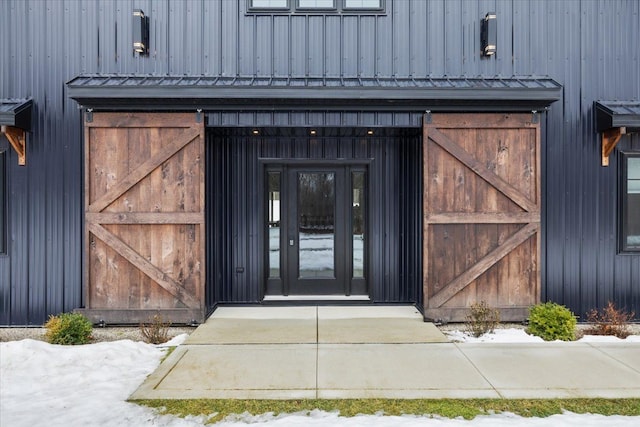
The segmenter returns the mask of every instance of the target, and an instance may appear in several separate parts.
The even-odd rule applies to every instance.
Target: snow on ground
[[[504,343],[518,343],[545,342],[542,338],[528,334],[522,329],[497,329],[492,333],[485,334],[477,338],[467,334],[463,331],[457,330],[450,331],[445,333],[450,340],[456,342],[465,342],[470,343],[481,342]]]
[[[202,426],[205,421],[204,417],[179,418],[167,415],[161,416],[151,409],[126,402],[128,397],[158,365],[166,350],[166,345],[178,345],[187,335],[182,335],[162,347],[128,340],[99,343],[81,346],[57,346],[34,340],[13,341],[0,343],[0,427],[112,426],[117,427],[164,426],[171,427]],[[269,414],[257,415],[243,414],[229,417],[217,425],[235,427],[253,424],[268,427],[278,426],[285,427],[303,426],[374,427],[463,426],[467,427],[500,426],[526,426],[583,427],[607,425],[611,427],[640,426],[640,417],[585,415],[567,413],[546,418],[524,418],[511,414],[482,415],[470,421],[423,416],[407,416],[397,417],[374,415],[346,418],[334,413],[313,410],[310,414],[292,414],[276,416]],[[525,332],[513,330],[498,330],[488,342],[523,342]]]
[[[485,334],[477,338],[470,335],[463,331],[457,330],[446,331],[445,334],[450,340],[455,342],[476,343],[480,342],[501,343],[539,343],[545,341],[537,336],[527,334],[524,329],[508,328],[510,329],[497,329],[492,333]],[[632,335],[623,340],[614,336],[604,336],[586,335],[577,340],[580,342],[640,342],[640,335]]]
[[[614,336],[602,336],[590,335],[586,335],[578,341],[589,342],[640,342],[640,335],[632,335],[623,340]]]

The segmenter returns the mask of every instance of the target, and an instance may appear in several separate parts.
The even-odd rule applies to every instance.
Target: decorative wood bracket
[[[2,125],[1,128],[1,133],[5,134],[10,143],[18,155],[18,164],[22,166],[26,164],[26,131],[22,129],[11,126]]]
[[[602,166],[609,166],[609,157],[612,152],[619,141],[622,135],[626,134],[626,127],[614,127],[606,130],[602,132],[602,157],[601,161]]]

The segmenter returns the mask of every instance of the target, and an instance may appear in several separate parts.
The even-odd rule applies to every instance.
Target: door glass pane
[[[333,278],[335,269],[335,224],[334,220],[335,206],[335,173],[298,173],[298,220],[299,254],[299,278]]]
[[[280,278],[280,199],[281,177],[280,172],[268,172],[267,218],[269,243],[269,278]]]
[[[640,250],[640,157],[627,157],[627,201],[626,205],[627,233],[626,237],[627,249],[632,250]]]
[[[353,278],[360,278],[364,277],[365,218],[363,213],[366,211],[365,200],[365,176],[364,172],[352,172],[352,227],[353,249]]]

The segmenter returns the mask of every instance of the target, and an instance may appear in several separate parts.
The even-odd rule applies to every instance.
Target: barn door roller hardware
[[[0,99],[0,133],[5,135],[10,144],[18,155],[18,165],[26,165],[26,135],[31,127],[31,115],[32,99]]]
[[[614,150],[623,135],[640,131],[640,101],[594,101],[594,112],[597,131],[601,136],[601,166],[609,166],[609,157]]]
[[[538,124],[540,121],[539,112],[536,110],[532,110],[532,118],[531,122],[534,124]]]

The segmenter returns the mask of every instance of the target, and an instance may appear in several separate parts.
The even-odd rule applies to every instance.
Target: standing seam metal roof
[[[31,127],[31,115],[32,99],[0,99],[0,125],[5,125],[18,127],[29,131]]]
[[[183,105],[198,105],[221,109],[240,105],[265,106],[301,104],[326,108],[330,106],[366,106],[388,109],[408,108],[430,104],[444,106],[450,105],[491,103],[492,107],[517,103],[540,107],[544,107],[561,98],[562,85],[547,77],[513,77],[507,78],[459,77],[392,78],[273,77],[237,76],[179,76],[131,75],[80,75],[67,82],[68,93],[71,98],[88,107],[117,106],[125,110],[151,104],[174,108]]]
[[[546,89],[561,89],[560,85],[552,79],[547,77],[496,77],[492,78],[480,77],[438,77],[414,78],[377,78],[373,77],[345,78],[323,77],[281,77],[227,76],[169,76],[96,74],[94,75],[80,75],[67,82],[67,86],[71,88],[94,86],[111,87],[134,86],[177,87],[183,86],[216,87],[222,86],[239,87],[248,86],[289,87],[293,86],[300,87],[387,87],[410,88],[473,88]]]
[[[594,107],[596,118],[596,124],[598,132],[614,127],[628,127],[627,132],[635,132],[640,131],[640,101],[594,101]]]

